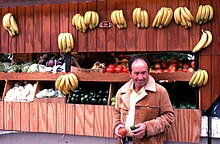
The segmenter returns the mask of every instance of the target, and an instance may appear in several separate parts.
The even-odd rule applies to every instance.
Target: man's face
[[[146,62],[143,60],[139,59],[137,60],[136,60],[132,63],[131,68],[130,78],[133,80],[135,88],[139,88],[139,89],[146,85],[146,84],[148,80],[149,75],[148,70],[148,66]]]

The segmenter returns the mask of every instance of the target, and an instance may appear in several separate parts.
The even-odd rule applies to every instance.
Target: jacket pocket
[[[155,106],[136,106],[136,108],[135,117],[139,119],[141,123],[142,122],[146,121],[157,118],[159,115],[159,107]]]

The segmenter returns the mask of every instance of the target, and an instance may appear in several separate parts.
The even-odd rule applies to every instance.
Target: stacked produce
[[[134,25],[137,25],[138,28],[148,28],[149,24],[149,16],[146,10],[141,10],[141,8],[135,8],[133,12],[132,17]]]
[[[3,23],[3,27],[8,31],[10,36],[13,37],[18,34],[19,34],[19,30],[16,22],[12,14],[10,13],[8,13],[4,15],[2,23]]]
[[[112,23],[118,27],[118,29],[122,29],[127,28],[127,24],[123,14],[123,11],[121,10],[114,10],[111,14],[111,19]]]
[[[97,90],[85,89],[79,88],[75,90],[74,90],[71,95],[70,94],[69,101],[70,103],[81,104],[91,104],[98,105],[96,104],[103,105],[107,105],[109,92],[107,91],[109,90]]]
[[[192,22],[194,19],[193,15],[192,15],[190,10],[186,7],[177,7],[174,12],[174,19],[177,25],[178,24],[179,24],[185,28],[188,28],[192,26]]]
[[[206,30],[202,30],[202,34],[200,40],[199,41],[193,49],[192,52],[194,53],[201,50],[202,48],[206,48],[207,47],[211,44],[212,40],[212,33],[210,31]]]
[[[74,47],[74,43],[72,34],[70,33],[60,33],[58,37],[58,46],[60,50],[61,51],[67,53],[67,52],[71,52]]]
[[[198,24],[203,24],[207,22],[212,20],[214,15],[214,10],[212,6],[210,5],[200,5],[197,12],[195,22]]]
[[[173,10],[171,8],[167,7],[161,7],[161,8],[157,13],[155,17],[152,25],[153,27],[161,29],[162,28],[165,26],[167,26],[171,21],[173,17]]]
[[[87,28],[90,28],[91,30],[96,28],[98,26],[99,22],[99,16],[97,12],[93,11],[87,11],[84,16],[83,16],[78,13],[73,16],[72,20],[72,24],[75,28],[76,26],[76,29],[84,33],[87,31]]]
[[[203,85],[206,85],[208,81],[208,74],[206,70],[198,69],[193,75],[189,82],[189,86],[195,87],[199,87]]]
[[[78,87],[78,79],[76,75],[72,73],[68,73],[61,75],[56,79],[55,84],[55,88],[59,90],[64,94],[70,94],[70,90],[73,91]]]

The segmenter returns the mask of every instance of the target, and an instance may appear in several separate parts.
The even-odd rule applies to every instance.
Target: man
[[[116,103],[114,111],[114,121],[113,125],[114,131],[116,135],[119,139],[119,143],[123,143],[146,144],[161,144],[165,141],[166,137],[166,130],[170,127],[173,122],[175,118],[175,114],[172,107],[167,90],[163,87],[155,82],[154,78],[149,75],[149,62],[143,58],[139,57],[134,57],[128,61],[128,66],[131,80],[124,84],[118,91],[116,95]],[[126,136],[122,136],[117,132],[121,127],[125,127],[127,131]],[[131,130],[130,127],[134,125],[136,130]]]

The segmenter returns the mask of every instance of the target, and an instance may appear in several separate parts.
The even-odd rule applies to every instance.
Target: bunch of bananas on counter
[[[202,24],[212,20],[214,15],[214,10],[212,6],[210,5],[200,5],[197,12],[196,16],[195,21],[197,24]]]
[[[16,22],[12,14],[10,13],[8,13],[4,15],[2,23],[3,23],[3,27],[8,31],[10,36],[13,37],[18,34],[19,34],[19,30]]]
[[[171,8],[167,7],[161,7],[161,8],[157,13],[152,24],[152,27],[161,29],[162,28],[165,26],[167,26],[171,21],[173,17],[173,10]]]
[[[96,28],[98,26],[99,22],[99,16],[97,12],[93,11],[87,11],[84,16],[83,16],[78,13],[73,16],[72,20],[72,24],[75,28],[76,26],[76,29],[84,33],[87,31],[87,28],[90,28],[91,30]]]
[[[148,28],[149,24],[149,16],[146,10],[141,10],[141,8],[135,8],[133,12],[132,17],[134,25],[137,25],[138,28]]]
[[[59,90],[64,94],[70,94],[70,90],[73,91],[78,87],[78,79],[76,75],[72,73],[68,73],[61,75],[56,79],[55,84],[55,88]]]
[[[206,85],[208,81],[208,72],[206,70],[198,69],[193,75],[189,82],[189,86],[195,87],[199,87],[203,85]]]
[[[127,28],[127,24],[123,14],[123,11],[121,10],[114,10],[111,14],[111,19],[112,23],[118,27],[118,29],[122,29]]]
[[[201,50],[202,48],[206,48],[207,47],[211,44],[212,40],[212,33],[210,31],[206,30],[202,30],[202,34],[200,40],[199,41],[193,49],[192,52],[194,53]]]
[[[177,7],[174,12],[174,19],[176,24],[179,24],[185,28],[188,28],[192,26],[192,22],[194,19],[193,15],[192,15],[190,10],[186,7]]]
[[[60,33],[58,37],[58,46],[60,50],[61,51],[67,53],[67,52],[71,52],[74,47],[74,42],[72,34],[67,32],[68,33]]]

